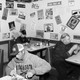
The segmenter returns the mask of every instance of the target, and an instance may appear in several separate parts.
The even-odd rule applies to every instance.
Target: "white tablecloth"
[[[1,80],[12,80],[13,77],[9,76],[5,76],[1,78],[0,79]],[[17,75],[17,80],[18,80],[23,77],[20,77],[22,76]],[[27,80],[29,79],[24,79],[24,78],[21,80]]]

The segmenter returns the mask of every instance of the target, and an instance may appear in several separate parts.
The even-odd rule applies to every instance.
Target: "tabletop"
[[[79,53],[70,57],[66,59],[65,60],[72,63],[79,64],[80,66],[80,51]]]
[[[48,45],[42,45],[36,46],[38,45],[31,45],[29,48],[26,44],[25,49],[26,49],[31,52],[39,50],[42,50],[50,47],[54,47],[55,45],[56,44],[52,44]]]
[[[1,76],[0,80],[29,80],[24,78],[24,77],[17,75],[16,77],[8,76],[9,75],[2,77]]]

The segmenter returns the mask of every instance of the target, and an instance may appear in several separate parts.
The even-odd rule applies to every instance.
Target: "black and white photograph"
[[[25,8],[27,6],[24,4],[17,4],[17,7],[20,8]]]
[[[8,23],[10,31],[14,30],[15,28],[15,22],[13,21]]]
[[[50,33],[50,39],[53,40],[58,40],[58,34],[56,33]]]
[[[53,28],[53,23],[46,23],[48,24],[44,24],[44,32],[53,32],[54,31]]]
[[[40,20],[44,19],[44,14],[43,10],[38,10],[37,12],[38,16],[38,20]]]
[[[0,0],[0,80],[80,80],[80,0]]]
[[[0,3],[0,10],[2,10],[2,3]]]
[[[53,19],[53,9],[51,7],[50,9],[46,9],[45,14],[46,19]]]
[[[10,9],[9,11],[9,15],[13,15],[11,16],[15,15],[13,16],[18,15],[18,10],[16,9]]]
[[[55,18],[57,25],[62,23],[60,15],[56,16]]]
[[[14,8],[14,2],[12,2],[6,1],[6,8]]]
[[[18,18],[25,20],[26,16],[24,12],[19,12]]]
[[[5,7],[3,11],[2,18],[3,20],[7,20],[8,14],[8,9],[6,8]]]
[[[3,33],[2,38],[2,39],[6,39],[10,38],[10,33]]]

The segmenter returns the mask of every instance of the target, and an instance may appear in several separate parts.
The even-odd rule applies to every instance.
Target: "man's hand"
[[[14,68],[10,73],[11,76],[16,76],[16,68]]]
[[[26,78],[32,78],[34,74],[32,72],[28,72],[26,75]]]
[[[34,69],[32,70],[28,72],[27,71],[26,78],[32,78],[36,73]]]
[[[77,43],[76,45],[73,45],[71,49],[68,51],[70,55],[74,52],[72,51],[75,51],[78,47]]]

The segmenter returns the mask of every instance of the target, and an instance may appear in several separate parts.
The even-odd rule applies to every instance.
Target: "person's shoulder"
[[[61,41],[59,41],[55,44],[58,45],[63,45],[63,42]]]

